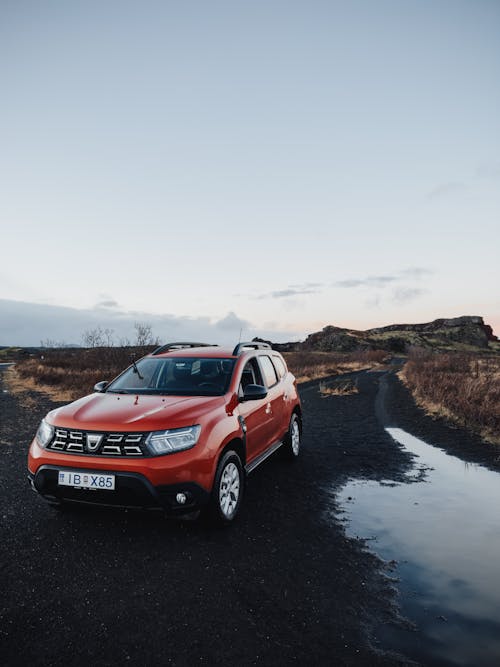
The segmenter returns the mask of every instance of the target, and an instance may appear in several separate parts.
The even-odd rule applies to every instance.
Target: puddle
[[[369,546],[386,561],[398,561],[393,575],[399,578],[400,603],[402,614],[416,624],[414,632],[386,626],[377,632],[384,647],[397,649],[427,665],[500,666],[500,474],[451,456],[398,428],[386,428],[391,436],[416,456],[416,469],[411,472],[407,484],[367,482],[353,482],[344,487],[337,497],[346,511],[348,535],[370,539]]]

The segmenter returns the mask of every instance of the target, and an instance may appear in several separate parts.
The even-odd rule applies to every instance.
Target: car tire
[[[239,510],[242,500],[244,488],[244,475],[243,466],[240,458],[235,451],[229,450],[224,453],[219,462],[217,468],[208,509],[210,518],[213,523],[220,525],[226,525],[232,522],[235,518]]]
[[[296,461],[300,454],[301,438],[302,432],[300,419],[295,411],[290,418],[289,428],[285,438],[285,444],[283,448],[286,458],[292,461]]]

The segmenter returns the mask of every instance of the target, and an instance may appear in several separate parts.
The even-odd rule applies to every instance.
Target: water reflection
[[[375,539],[370,545],[386,560],[397,560],[402,612],[417,624],[416,633],[388,630],[381,632],[385,641],[427,664],[480,665],[500,665],[500,474],[476,465],[468,464],[431,446],[398,428],[387,428],[391,436],[418,457],[416,461],[418,474],[408,479],[412,483],[389,486],[373,482],[352,482],[339,493],[339,500],[347,509],[349,519],[348,534]]]

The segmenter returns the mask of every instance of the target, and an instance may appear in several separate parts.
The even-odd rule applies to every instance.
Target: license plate
[[[63,486],[68,486],[76,488],[81,488],[93,490],[115,490],[115,475],[90,473],[67,471],[59,471],[58,476],[58,485]]]

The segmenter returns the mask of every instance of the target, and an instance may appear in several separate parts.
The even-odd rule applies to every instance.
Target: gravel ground
[[[412,460],[383,429],[392,418],[414,420],[413,404],[394,375],[355,373],[360,393],[346,396],[321,396],[315,383],[301,388],[305,419],[302,457],[295,464],[284,462],[278,453],[250,476],[241,514],[231,528],[215,530],[202,523],[167,520],[157,513],[82,508],[59,512],[49,507],[31,491],[26,480],[26,453],[40,419],[55,404],[32,394],[24,403],[0,389],[0,479],[2,490],[0,557],[0,654],[3,664],[66,665],[94,664],[169,665],[217,664],[222,665],[407,665],[404,658],[378,650],[374,629],[381,623],[398,621],[390,573],[361,541],[345,538],[341,516],[336,514],[334,492],[349,478],[401,480]],[[381,378],[384,391],[375,399]]]

